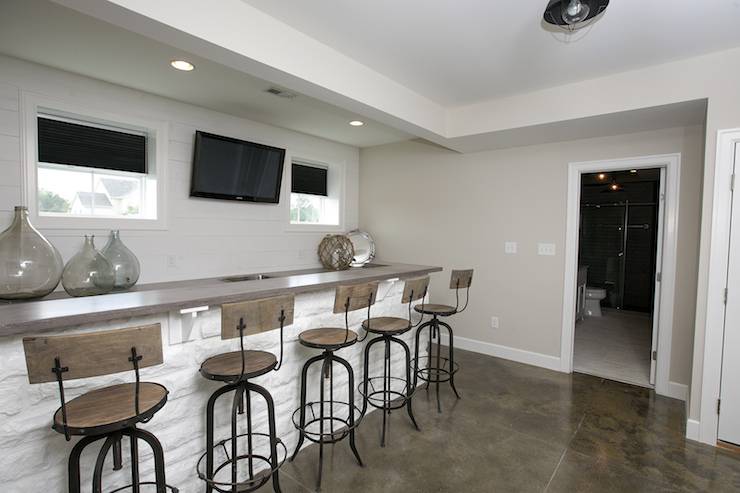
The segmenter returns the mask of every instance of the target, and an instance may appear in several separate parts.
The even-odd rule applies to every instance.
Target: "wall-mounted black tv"
[[[278,148],[198,131],[196,133],[190,196],[265,203],[278,203],[279,199],[285,155],[285,150]]]

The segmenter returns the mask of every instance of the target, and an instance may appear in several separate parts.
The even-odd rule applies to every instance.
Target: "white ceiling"
[[[341,1],[333,0],[244,0],[245,2],[399,83],[445,106],[464,105],[504,96],[602,76],[693,56],[740,45],[740,0],[613,0],[605,13],[578,42],[564,43],[563,36],[554,34],[543,28],[541,18],[547,0],[456,0],[452,1],[406,0]]]
[[[291,100],[282,99],[264,92],[271,83],[129,31],[44,0],[3,0],[0,4],[0,53],[13,56],[230,114],[360,147],[376,145],[411,138],[408,134],[362,117],[366,125],[360,128],[348,126],[349,121],[358,118],[354,113],[303,95]],[[196,71],[185,73],[169,68],[169,61],[175,58],[185,58],[196,64]]]

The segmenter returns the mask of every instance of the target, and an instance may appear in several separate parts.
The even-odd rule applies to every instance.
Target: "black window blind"
[[[38,161],[43,162],[139,173],[146,173],[146,136],[42,117],[38,117]]]
[[[292,165],[292,192],[296,193],[317,195],[324,196],[328,196],[327,189],[327,177],[328,169],[319,167],[294,163]]]

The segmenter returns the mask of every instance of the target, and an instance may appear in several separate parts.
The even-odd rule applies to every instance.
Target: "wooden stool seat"
[[[456,307],[451,306],[447,305],[437,304],[425,304],[423,305],[417,305],[413,308],[416,312],[426,314],[442,316],[447,316],[455,314],[457,311]]]
[[[139,414],[136,413],[135,393],[136,383],[130,383],[120,384],[93,390],[77,397],[66,403],[66,409],[68,430],[71,435],[96,435],[126,428],[143,421],[147,420],[163,407],[167,400],[168,390],[160,384],[142,381],[139,385]],[[64,432],[61,408],[55,412],[53,428],[60,433]]]
[[[395,335],[404,333],[411,329],[411,325],[408,319],[397,317],[374,317],[367,320],[363,321],[362,326],[367,332],[378,334],[384,334]]]
[[[353,345],[357,340],[357,335],[354,331],[343,328],[318,328],[304,331],[300,333],[299,340],[302,345],[313,348],[334,350]]]
[[[206,378],[219,381],[232,381],[236,379],[241,375],[242,367],[242,359],[240,350],[235,352],[222,353],[209,358],[202,363],[200,370],[201,374]],[[262,375],[271,371],[277,366],[277,358],[270,352],[251,350],[244,350],[244,357],[245,364],[244,369],[244,379],[253,378]]]

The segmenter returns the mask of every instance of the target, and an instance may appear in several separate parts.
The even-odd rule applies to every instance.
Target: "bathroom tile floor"
[[[415,414],[422,431],[415,431],[403,409],[390,415],[390,436],[386,448],[379,447],[381,413],[375,412],[367,416],[358,429],[357,446],[366,466],[358,467],[346,441],[326,447],[322,492],[356,493],[561,492],[686,492],[691,491],[740,492],[740,456],[684,439],[685,407],[681,401],[658,396],[651,390],[581,374],[565,374],[464,351],[455,351],[461,368],[456,380],[462,399],[457,400],[447,384],[441,387],[442,413],[438,415],[432,387],[428,395],[422,388],[414,399]],[[294,463],[287,462],[281,470],[282,492],[313,492],[317,473],[318,447],[313,445],[301,451]]]
[[[651,356],[652,320],[649,314],[637,312],[605,309],[602,317],[586,317],[576,324],[574,350],[574,371],[646,387],[649,386]]]

